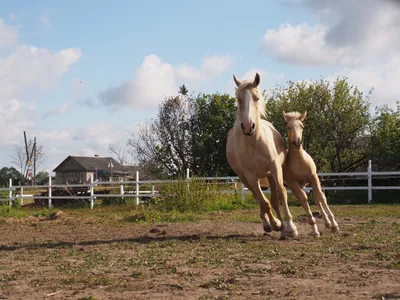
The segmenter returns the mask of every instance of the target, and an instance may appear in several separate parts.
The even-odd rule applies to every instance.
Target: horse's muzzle
[[[252,136],[254,134],[255,130],[255,123],[253,123],[251,127],[249,132],[246,133],[245,131],[245,127],[244,127],[243,123],[241,123],[241,127],[244,135],[248,136]]]
[[[302,140],[300,139],[296,139],[298,140],[295,140],[292,142],[295,148],[298,150],[300,149],[302,145]]]

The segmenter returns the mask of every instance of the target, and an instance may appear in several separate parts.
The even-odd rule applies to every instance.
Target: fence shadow
[[[241,243],[245,243],[251,240],[258,239],[262,238],[262,235],[256,236],[251,234],[247,235],[231,234],[223,236],[219,235],[213,235],[209,236],[207,235],[191,234],[193,235],[173,236],[156,236],[154,237],[146,235],[134,238],[121,238],[117,239],[95,240],[86,241],[68,242],[63,242],[63,241],[52,243],[43,243],[39,244],[35,243],[20,244],[14,245],[0,245],[0,251],[11,251],[23,249],[29,250],[40,249],[65,248],[72,247],[78,247],[102,245],[109,245],[115,243],[129,243],[148,244],[154,242],[161,242],[173,240],[182,241],[217,240],[224,240],[241,239]]]

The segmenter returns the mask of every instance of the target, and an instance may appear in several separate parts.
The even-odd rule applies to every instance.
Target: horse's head
[[[285,119],[287,124],[288,134],[288,139],[289,147],[295,150],[299,150],[300,149],[302,145],[303,123],[304,120],[306,116],[307,112],[301,113],[297,112],[293,112],[285,113],[283,110],[283,115]]]
[[[260,77],[257,72],[253,81],[245,81],[243,82],[234,75],[233,76],[237,87],[236,92],[236,97],[238,101],[238,113],[237,120],[241,127],[243,132],[246,136],[250,136],[254,134],[258,122],[260,118],[260,114],[264,114],[265,110],[265,106],[263,101],[259,101],[260,99],[260,94],[258,88],[260,81]]]

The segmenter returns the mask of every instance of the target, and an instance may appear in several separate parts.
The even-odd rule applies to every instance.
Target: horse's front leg
[[[295,182],[286,182],[289,187],[294,195],[300,202],[302,206],[305,211],[308,218],[308,223],[311,225],[312,229],[312,235],[315,237],[319,237],[320,235],[318,228],[316,224],[316,221],[313,215],[307,200],[307,196],[306,194],[300,186]]]
[[[260,183],[258,178],[248,173],[246,177],[247,184],[245,184],[251,191],[253,195],[259,203],[260,209],[260,217],[263,221],[264,230],[266,233],[271,232],[271,228],[276,231],[280,231],[282,229],[282,225],[281,221],[274,216],[271,209],[271,204],[267,198],[266,198],[261,189]]]
[[[290,212],[287,201],[287,192],[284,186],[283,181],[283,175],[282,166],[276,162],[273,167],[270,171],[275,183],[276,189],[276,193],[279,200],[283,207],[286,223],[285,221],[283,230],[281,232],[281,239],[283,239],[287,236],[290,237],[294,237],[298,235],[297,228],[293,222],[293,218]]]
[[[278,218],[281,222],[283,225],[283,221],[282,216],[280,210],[280,204],[279,199],[277,193],[277,189],[275,181],[273,177],[274,176],[269,175],[268,178],[270,190],[270,194],[271,196],[270,198],[272,206],[274,209]]]

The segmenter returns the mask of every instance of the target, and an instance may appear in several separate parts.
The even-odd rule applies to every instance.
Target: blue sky
[[[44,145],[48,158],[43,168],[50,171],[68,155],[109,155],[108,144],[123,145],[131,133],[135,133],[138,124],[149,120],[156,115],[157,105],[163,98],[176,92],[178,86],[184,83],[195,92],[233,92],[232,73],[240,77],[254,76],[256,70],[261,74],[262,88],[271,88],[278,83],[284,84],[288,80],[312,80],[339,75],[348,76],[350,81],[365,91],[375,88],[372,100],[373,105],[388,104],[393,107],[399,98],[400,43],[396,33],[400,28],[400,8],[394,1],[388,0],[379,6],[378,0],[359,1],[355,0],[321,1],[316,0],[254,1],[206,1],[43,1],[38,2],[16,1],[1,1],[0,9],[0,167],[11,165],[12,146],[23,141],[23,129],[31,137],[36,136]]]

